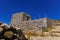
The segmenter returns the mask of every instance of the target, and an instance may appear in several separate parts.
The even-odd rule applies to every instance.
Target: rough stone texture
[[[49,26],[52,26],[57,25],[58,22],[56,20],[52,20],[45,17],[46,18],[44,18],[33,20],[32,21],[30,15],[27,14],[23,12],[21,12],[19,13],[13,14],[11,22],[11,25],[15,27],[21,28],[21,30],[41,30]],[[60,22],[59,21],[59,23],[60,23]]]
[[[13,39],[22,40],[29,40],[25,38],[25,36],[21,30],[13,27],[14,26],[9,26],[3,23],[0,23],[0,40],[2,39],[3,40],[15,40]]]
[[[35,20],[31,20],[31,17],[23,12],[21,12],[19,13],[13,14],[11,24],[12,25],[15,27],[18,27],[22,29],[23,31],[23,29],[32,30],[42,30],[42,28],[47,27],[47,19],[45,18]]]
[[[60,38],[60,37],[50,37],[52,36],[46,37],[38,37],[32,36],[31,35],[30,40],[59,40]]]
[[[40,31],[40,33],[46,28],[49,27],[54,27],[56,29],[52,30],[49,31],[52,31],[50,32],[45,32],[45,35],[49,36],[50,36],[52,35],[49,34],[52,32],[52,34],[54,35],[51,36],[57,36],[59,36],[59,37],[52,39],[52,37],[43,38],[45,37],[41,38],[40,37],[36,39],[35,38],[37,37],[34,38],[33,36],[33,40],[37,40],[40,38],[42,40],[46,40],[44,39],[49,40],[58,40],[60,36],[59,34],[60,34],[60,20],[55,20],[44,17],[46,18],[44,18],[33,20],[32,21],[30,15],[27,14],[23,12],[18,13],[14,14],[13,14],[11,22],[11,25],[15,27],[15,28],[19,28],[24,32],[28,31],[27,32],[30,30],[33,30],[30,32],[35,31],[36,31],[37,34],[37,31]],[[56,32],[56,35],[55,34]],[[40,35],[41,34],[39,34],[39,35]],[[47,35],[47,34],[48,34],[49,35]]]

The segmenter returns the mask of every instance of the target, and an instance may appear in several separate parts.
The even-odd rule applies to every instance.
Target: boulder
[[[9,27],[5,25],[1,26],[0,27],[0,39],[11,40],[17,39],[20,40],[29,40],[27,39],[26,39],[23,33],[20,29],[17,29],[12,26]],[[2,25],[2,24],[1,23],[1,25]]]

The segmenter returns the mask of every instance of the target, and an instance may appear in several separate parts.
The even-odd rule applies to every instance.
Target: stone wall
[[[32,30],[42,30],[42,28],[47,27],[47,23],[43,21],[45,20],[43,19],[37,19],[39,20],[34,20],[21,22],[21,21],[18,22],[17,20],[16,24],[14,21],[12,24],[15,28],[16,27],[23,29]]]
[[[31,20],[31,17],[23,12],[21,12],[19,13],[13,14],[11,22],[11,25],[15,27],[21,28],[22,30],[26,30],[24,29],[29,30],[41,30],[48,26],[47,23],[47,18],[43,18],[34,20]]]

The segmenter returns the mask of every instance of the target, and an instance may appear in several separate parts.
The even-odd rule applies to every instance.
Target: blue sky
[[[12,15],[12,14],[23,11],[31,15],[32,17],[32,19],[36,19],[44,17],[45,12],[47,14],[45,15],[49,18],[58,20],[59,18],[60,20],[60,0],[0,0],[0,22],[4,22],[5,23],[10,24],[11,19]]]

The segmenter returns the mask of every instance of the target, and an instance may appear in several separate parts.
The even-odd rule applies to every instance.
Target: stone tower
[[[29,15],[24,12],[18,12],[20,13],[16,13],[12,15],[12,18],[11,25],[14,25],[19,22],[22,22],[31,20],[31,19],[30,15]]]

